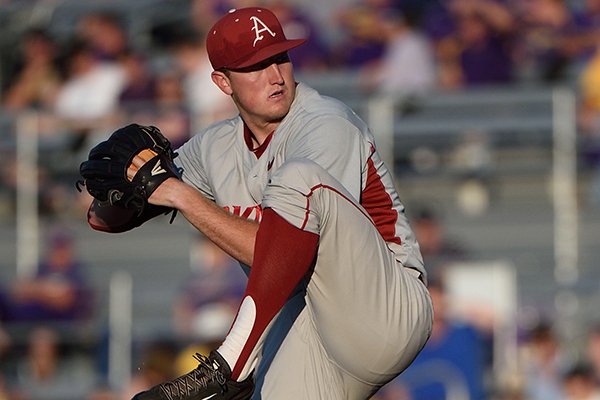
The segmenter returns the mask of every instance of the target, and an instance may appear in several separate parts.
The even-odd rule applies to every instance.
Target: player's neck
[[[274,130],[275,130],[280,123],[262,123],[258,124],[252,121],[247,121],[245,118],[244,121],[251,133],[250,137],[252,140],[253,145],[252,148],[256,148],[263,144]]]

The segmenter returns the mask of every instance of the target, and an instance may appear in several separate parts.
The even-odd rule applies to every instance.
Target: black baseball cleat
[[[199,363],[197,368],[182,376],[155,386],[134,396],[132,400],[243,400],[250,399],[254,389],[254,384],[252,376],[241,382],[232,380],[230,367],[217,351],[212,351],[208,357],[197,353],[194,357]]]

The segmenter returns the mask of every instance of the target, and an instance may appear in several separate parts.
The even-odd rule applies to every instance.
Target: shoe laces
[[[198,361],[199,365],[193,370],[186,374],[160,385],[160,388],[169,400],[185,400],[187,396],[198,392],[203,389],[205,389],[212,380],[220,385],[222,393],[225,389],[226,379],[222,372],[217,369],[212,363],[210,359],[202,354],[196,353],[193,357]]]

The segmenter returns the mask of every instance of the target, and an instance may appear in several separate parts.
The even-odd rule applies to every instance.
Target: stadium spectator
[[[591,327],[588,333],[587,340],[585,348],[585,354],[590,363],[596,382],[600,384],[600,325],[596,325]]]
[[[159,126],[175,148],[181,145],[189,139],[192,129],[197,129],[191,125],[194,123],[193,117],[190,113],[185,100],[182,74],[178,71],[163,71],[156,74],[156,94],[153,107],[149,108],[154,111],[153,121],[148,124]]]
[[[534,327],[529,333],[527,340],[522,347],[523,353],[522,364],[525,392],[528,400],[564,400],[562,388],[562,378],[566,362],[562,353],[559,339],[557,335],[549,324],[545,322],[541,322],[538,326]]]
[[[118,14],[106,11],[95,11],[84,15],[78,23],[77,30],[77,35],[89,43],[94,57],[99,61],[107,63],[114,62],[118,62],[121,57],[127,53],[129,47],[127,33],[123,27]]]
[[[444,267],[453,262],[464,261],[469,259],[470,255],[466,248],[456,240],[449,237],[446,231],[441,217],[436,213],[432,207],[423,207],[412,219],[413,229],[417,238],[424,261],[428,266],[428,270],[434,275],[443,273]]]
[[[56,93],[60,84],[60,77],[56,62],[56,45],[52,37],[44,30],[35,28],[25,32],[19,43],[19,59],[18,66],[13,78],[9,79],[10,84],[5,93],[2,104],[4,108],[10,111],[15,111],[27,108],[51,108]]]
[[[3,311],[0,307],[0,360],[1,360],[3,356],[10,348],[12,343],[12,339],[6,331],[3,325],[5,320],[4,316],[2,313]]]
[[[195,125],[198,129],[211,123],[218,119],[233,113],[230,99],[220,91],[213,83],[211,77],[212,70],[205,47],[205,36],[192,31],[187,33],[173,45],[173,56],[176,64],[183,75],[183,90],[188,110],[192,113]]]
[[[19,400],[16,396],[10,393],[6,383],[6,380],[2,374],[0,374],[0,400]]]
[[[153,68],[149,59],[136,51],[127,51],[120,60],[127,77],[125,85],[119,97],[120,106],[118,111],[122,119],[136,121],[141,124],[159,126],[175,148],[189,139],[191,119],[189,115],[183,88],[183,76],[172,64],[167,67]]]
[[[185,97],[183,83],[183,74],[176,69],[172,68],[165,69],[167,70],[157,72],[156,77],[156,92],[155,99],[159,106],[170,107],[181,107],[187,109],[185,106]]]
[[[81,123],[85,127],[97,126],[98,120],[109,117],[110,113],[114,111],[118,103],[119,96],[126,84],[126,76],[122,68],[114,63],[106,63],[98,61],[95,57],[89,43],[79,40],[75,40],[66,48],[65,63],[65,70],[66,78],[58,92],[55,105],[55,110],[58,116]]]
[[[564,79],[569,67],[573,48],[568,36],[573,26],[573,17],[566,0],[531,0],[523,2],[514,2],[513,7],[518,23],[516,28],[519,38],[514,47],[514,59],[520,70],[521,78],[525,80],[552,82]]]
[[[11,338],[5,330],[3,326],[4,322],[2,306],[0,304],[0,367],[4,364],[5,359],[5,355],[10,352],[13,343]],[[9,389],[7,384],[6,373],[5,367],[0,370],[0,400],[18,400],[20,399],[9,398]]]
[[[390,9],[378,13],[380,33],[386,43],[382,58],[364,67],[361,73],[361,80],[366,89],[386,94],[396,94],[408,96],[421,94],[430,90],[436,86],[437,75],[434,52],[429,38],[425,37],[415,25],[416,21],[412,15],[398,10]]]
[[[74,239],[67,230],[57,229],[51,233],[45,255],[42,259],[34,276],[28,279],[16,280],[5,297],[6,322],[13,322],[68,321],[84,320],[90,317],[93,310],[93,292],[88,286],[84,274],[83,265],[76,256]]]
[[[10,379],[11,387],[10,391],[15,393],[17,399],[32,400],[73,400],[85,398],[93,386],[93,372],[91,366],[86,360],[76,357],[66,357],[62,346],[61,337],[53,329],[39,325],[29,332],[25,355],[17,361],[14,378]]]
[[[595,53],[600,42],[600,0],[583,0],[581,8],[573,10],[572,22],[573,26],[569,34],[569,43],[568,48],[573,56],[574,69],[577,70],[591,58]]]
[[[345,69],[356,70],[370,63],[378,60],[383,56],[385,48],[385,43],[380,34],[378,16],[382,9],[388,9],[390,5],[390,0],[359,0],[356,4],[340,9],[336,16],[335,21],[336,27],[341,33],[339,43],[334,43],[332,51],[332,63],[334,67]]]
[[[600,205],[600,50],[598,50],[588,63],[584,66],[579,77],[578,87],[579,91],[578,107],[577,111],[580,140],[582,144],[580,147],[582,160],[587,167],[591,169],[592,174],[589,191],[588,198],[589,203],[593,205]]]
[[[232,8],[230,2],[226,0],[191,0],[190,5],[190,16],[192,24],[197,31],[205,31],[211,27],[218,19],[222,15],[229,9]]]
[[[478,400],[486,399],[485,375],[489,370],[487,356],[488,350],[488,341],[485,335],[473,326],[457,319],[452,316],[447,308],[448,299],[442,280],[434,278],[429,281],[429,288],[434,308],[434,320],[432,334],[427,344],[408,369],[401,375],[385,387],[382,393],[382,400],[396,400],[398,393],[409,393],[409,399],[429,400],[451,398]]]
[[[3,127],[8,128],[6,124],[6,116],[13,118],[17,117],[22,110],[33,109],[40,111],[40,126],[47,127],[52,115],[43,111],[51,111],[55,97],[60,85],[60,75],[56,60],[57,47],[55,41],[45,29],[33,28],[25,31],[19,38],[18,44],[13,50],[17,59],[14,70],[6,75],[7,88],[2,94]],[[16,154],[5,147],[0,155],[0,201],[5,210],[12,210],[15,206],[13,201],[16,191],[17,167]],[[40,147],[46,149],[47,145],[54,143],[56,139],[50,135],[41,135],[40,140]],[[45,166],[38,164],[38,171],[41,179],[47,172]],[[7,129],[2,136],[5,138],[13,134]]]
[[[156,81],[154,75],[150,70],[149,63],[146,57],[135,51],[126,51],[119,59],[126,77],[125,82],[126,82],[119,95],[119,103],[125,108],[127,112],[135,112],[148,106],[156,97]]]
[[[53,112],[59,123],[52,131],[57,143],[53,149],[53,153],[59,153],[62,163],[70,157],[79,159],[82,153],[87,153],[88,147],[88,142],[95,142],[94,136],[105,137],[107,126],[113,126],[119,103],[119,96],[125,87],[127,78],[122,66],[116,63],[99,61],[95,56],[92,49],[88,43],[79,39],[74,39],[64,46],[61,62],[61,67],[63,78],[57,93],[54,105]]]
[[[438,83],[444,88],[458,88],[467,86],[511,83],[513,79],[512,47],[514,38],[514,19],[509,9],[501,2],[494,0],[445,0],[434,6],[429,10],[423,22],[425,30],[434,41],[439,69]]]
[[[565,373],[562,381],[564,390],[564,400],[600,400],[600,387],[594,378],[594,374],[592,368],[585,364],[577,364]]]

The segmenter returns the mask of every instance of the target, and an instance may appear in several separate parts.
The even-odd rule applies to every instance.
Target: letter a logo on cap
[[[262,34],[263,32],[267,32],[273,37],[277,36],[276,35],[264,22],[257,17],[253,16],[250,17],[254,24],[254,27],[251,29],[255,31],[256,36],[253,45],[254,48],[256,44],[256,43],[265,38]],[[263,27],[261,29],[259,25]]]
[[[267,9],[258,7],[249,7],[232,10],[217,21],[210,30],[206,40],[207,54],[214,70],[226,69],[233,70],[246,68],[268,59],[276,55],[294,48],[304,43],[307,39],[296,39],[288,40],[279,21],[274,13]]]

